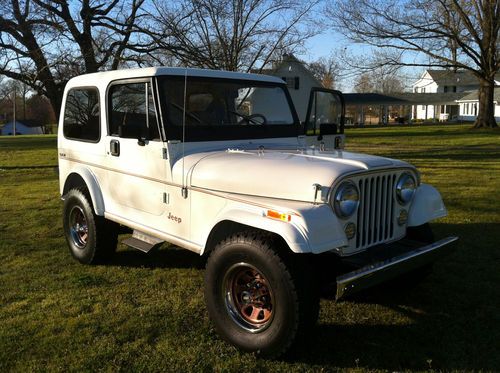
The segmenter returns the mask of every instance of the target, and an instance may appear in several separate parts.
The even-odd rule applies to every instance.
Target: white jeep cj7
[[[83,75],[70,80],[65,89],[58,135],[60,190],[64,204],[63,214],[64,230],[71,254],[80,262],[87,264],[106,260],[115,252],[119,232],[128,226],[134,233],[123,243],[146,252],[166,241],[206,257],[205,296],[208,313],[218,333],[226,340],[243,350],[257,352],[264,356],[276,356],[287,350],[298,336],[310,329],[318,315],[320,286],[333,282],[339,298],[399,275],[429,266],[457,237],[434,240],[428,222],[447,215],[441,197],[435,188],[420,182],[419,174],[413,166],[402,161],[344,151],[344,102],[340,92],[322,89],[312,89],[305,124],[299,121],[285,84],[281,79],[267,76],[195,69],[163,68],[146,68]]]

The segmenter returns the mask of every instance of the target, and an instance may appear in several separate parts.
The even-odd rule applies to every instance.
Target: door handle
[[[110,145],[110,154],[113,156],[119,156],[120,154],[120,144],[118,140],[111,140]]]

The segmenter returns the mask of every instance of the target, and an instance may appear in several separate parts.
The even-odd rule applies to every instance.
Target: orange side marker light
[[[291,220],[291,215],[289,214],[285,214],[272,210],[267,210],[266,215],[269,219],[270,218],[283,221],[286,222],[290,222]]]

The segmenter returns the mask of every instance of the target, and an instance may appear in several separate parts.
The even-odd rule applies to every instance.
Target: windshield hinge
[[[318,194],[319,191],[321,197],[322,186],[320,184],[316,183],[314,185],[313,183],[314,193],[314,204],[318,203],[317,202]]]
[[[168,160],[168,155],[167,148],[162,148],[162,158],[166,160],[167,158]]]

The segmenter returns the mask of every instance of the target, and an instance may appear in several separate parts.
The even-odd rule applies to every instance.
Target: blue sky
[[[332,30],[327,30],[305,42],[305,52],[296,56],[307,62],[313,61],[323,57],[329,57],[332,53],[341,51],[347,48],[356,54],[365,53],[371,53],[371,49],[366,46],[354,44],[349,42],[341,35]],[[404,80],[405,85],[409,88],[420,76],[424,69],[422,68],[403,68],[400,74]],[[353,88],[353,78],[346,78],[342,83],[341,89],[345,92],[352,92]]]

